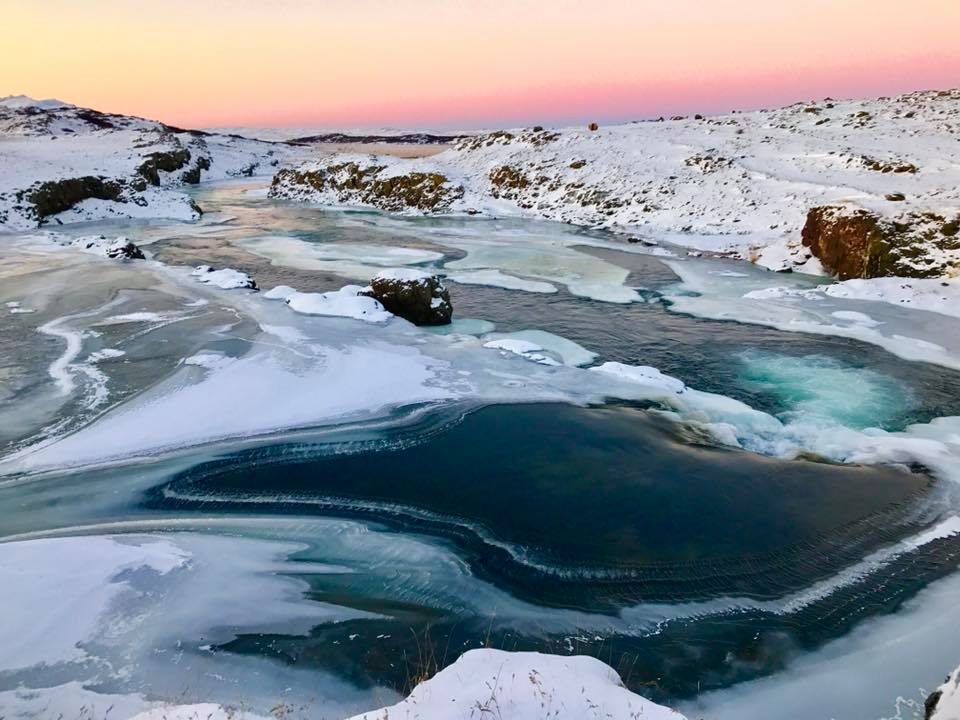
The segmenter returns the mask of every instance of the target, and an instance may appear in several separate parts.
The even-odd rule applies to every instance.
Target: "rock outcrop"
[[[46,218],[69,209],[84,200],[93,199],[126,202],[123,181],[99,176],[82,176],[36,183],[27,190],[18,194],[18,201],[25,201],[31,205],[34,217],[41,223]]]
[[[450,324],[452,317],[452,306],[449,293],[439,276],[420,270],[406,268],[384,271],[373,278],[367,295],[379,301],[388,312],[404,318],[417,325],[441,325]]]
[[[323,202],[363,204],[394,212],[412,210],[428,212],[444,212],[454,201],[463,197],[463,187],[450,183],[446,176],[437,172],[411,172],[399,174],[387,172],[386,166],[363,160],[350,160],[331,164],[313,163],[297,168],[280,170],[273,179],[269,193],[271,197],[314,200]]]
[[[831,205],[811,208],[802,231],[802,241],[830,272],[835,273],[841,280],[893,276],[921,278],[936,277],[955,272],[960,265],[960,216],[948,218],[933,212],[911,212],[889,217],[851,205]]]

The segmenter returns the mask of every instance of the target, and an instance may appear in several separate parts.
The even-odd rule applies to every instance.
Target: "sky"
[[[676,114],[725,112],[827,97],[872,97],[918,89],[960,86],[960,0],[495,0],[20,0],[0,0],[0,15],[5,29],[0,47],[0,93],[52,97],[106,111],[140,115],[182,126],[466,128],[627,120]]]

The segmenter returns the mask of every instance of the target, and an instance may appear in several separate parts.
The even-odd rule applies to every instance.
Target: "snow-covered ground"
[[[196,207],[179,188],[198,181],[274,172],[279,164],[301,156],[302,151],[288,145],[179,129],[156,121],[99,112],[54,100],[36,101],[23,96],[0,98],[0,231],[30,228],[46,224],[117,217],[193,219],[199,215]],[[75,180],[73,187],[43,185]]]
[[[728,252],[775,269],[808,268],[809,252],[800,245],[800,232],[811,207],[842,203],[888,215],[932,212],[948,220],[960,213],[960,147],[955,140],[960,123],[960,91],[916,92],[892,99],[809,102],[778,109],[643,122],[607,127],[501,131],[466,139],[437,156],[414,160],[359,155],[312,161],[277,176],[272,191],[275,196],[328,204],[374,205],[394,209],[398,185],[408,211],[531,215],[593,227],[613,228],[706,251]],[[936,232],[924,245],[927,254],[955,268],[960,261],[960,249]],[[444,182],[442,188],[420,192],[431,173]]]

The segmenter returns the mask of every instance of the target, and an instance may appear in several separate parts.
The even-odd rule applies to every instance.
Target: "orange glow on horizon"
[[[53,97],[103,110],[141,115],[184,126],[457,127],[620,120],[690,112],[715,112],[831,96],[870,96],[960,84],[960,3],[944,0],[916,0],[908,5],[894,0],[676,0],[653,2],[642,0],[275,0],[269,4],[246,0],[172,0],[152,5],[115,0],[68,1],[0,0],[0,11],[8,33],[0,49],[0,93]]]

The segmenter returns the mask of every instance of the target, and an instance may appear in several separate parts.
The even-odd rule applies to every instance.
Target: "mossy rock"
[[[937,277],[955,269],[931,250],[952,250],[952,236],[944,232],[944,228],[955,233],[960,229],[960,217],[950,221],[935,213],[908,213],[895,218],[883,217],[867,210],[842,206],[822,206],[810,209],[802,233],[802,241],[828,270],[836,274],[841,280],[895,276],[922,278]]]
[[[76,178],[68,178],[40,183],[23,192],[21,197],[34,206],[34,212],[39,220],[68,210],[85,199],[95,199],[125,202],[123,183],[100,176],[83,176]]]

